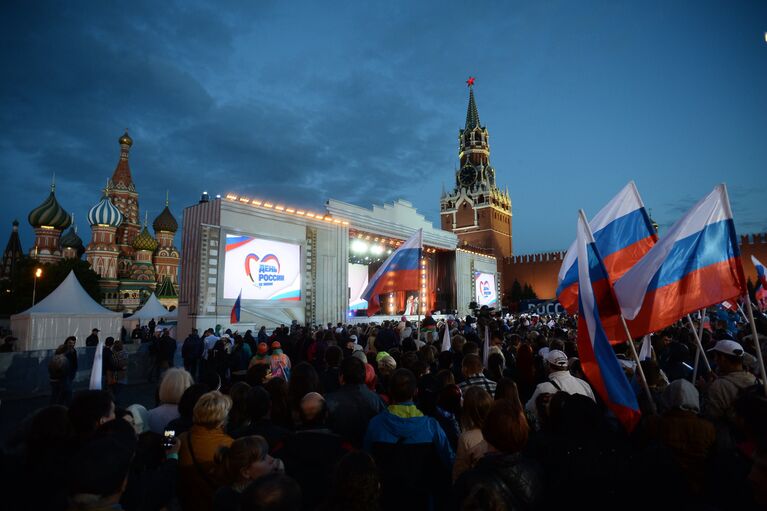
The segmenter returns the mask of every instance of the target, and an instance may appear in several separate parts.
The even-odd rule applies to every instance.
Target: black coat
[[[345,385],[325,397],[329,413],[328,424],[332,431],[353,444],[356,448],[360,448],[370,419],[386,409],[386,405],[379,395],[371,391],[363,384],[357,385]]]
[[[182,350],[182,358],[186,361],[191,361],[201,359],[204,349],[204,341],[196,334],[190,334],[183,343]]]
[[[486,455],[471,469],[460,476],[454,485],[453,490],[455,509],[460,509],[470,496],[474,503],[473,509],[486,506],[488,501],[503,504],[502,510],[514,511],[535,509],[542,500],[544,489],[544,473],[542,468],[536,461],[526,458],[520,453],[508,454],[492,453]]]
[[[346,454],[353,448],[339,436],[326,429],[315,429],[298,431],[288,436],[272,449],[272,455],[284,461],[286,474],[296,480],[301,486],[304,509],[312,509],[319,503],[324,501],[333,486],[333,477],[337,463]]]
[[[86,338],[85,345],[88,347],[94,347],[98,345],[99,341],[98,336],[95,334],[91,334]]]

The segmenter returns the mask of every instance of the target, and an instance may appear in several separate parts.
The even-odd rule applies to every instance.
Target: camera
[[[163,436],[163,446],[166,450],[172,448],[175,444],[175,434],[176,434],[174,430],[165,430]]]

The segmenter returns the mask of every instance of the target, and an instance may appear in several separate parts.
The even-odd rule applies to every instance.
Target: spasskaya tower
[[[459,168],[455,174],[455,186],[451,192],[443,192],[440,203],[441,228],[455,233],[459,240],[459,247],[466,245],[487,250],[499,260],[512,255],[512,223],[511,200],[507,189],[502,191],[496,186],[496,173],[490,162],[489,134],[487,128],[481,125],[473,92],[474,78],[470,77],[467,81],[469,89],[469,98],[465,128],[459,131]]]

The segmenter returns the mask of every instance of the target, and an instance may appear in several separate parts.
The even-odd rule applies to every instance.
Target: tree
[[[80,259],[63,259],[56,263],[50,264],[42,264],[32,258],[25,256],[18,262],[18,270],[13,278],[4,280],[0,289],[6,299],[0,301],[0,315],[11,315],[24,311],[32,306],[33,287],[35,290],[35,303],[41,301],[60,285],[73,269],[81,285],[94,300],[100,303],[101,297],[99,285],[99,276],[90,267],[89,263]],[[35,284],[34,272],[38,268],[42,269],[42,274]]]
[[[523,293],[522,286],[516,278],[512,285],[510,296],[511,302],[518,302],[522,297]]]
[[[522,295],[521,298],[524,299],[536,299],[538,298],[531,285],[527,283],[525,283],[522,291]]]

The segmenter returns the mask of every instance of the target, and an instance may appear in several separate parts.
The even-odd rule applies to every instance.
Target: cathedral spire
[[[113,174],[111,182],[113,186],[119,187],[123,187],[131,191],[135,191],[135,188],[132,179],[129,163],[129,153],[133,142],[132,138],[128,135],[127,127],[125,133],[119,138],[119,142],[121,150],[120,154],[120,158]]]
[[[468,107],[467,108],[466,122],[465,129],[470,130],[475,128],[480,127],[480,121],[476,104],[473,92],[474,77],[470,77],[467,81],[468,86],[470,91]]]

